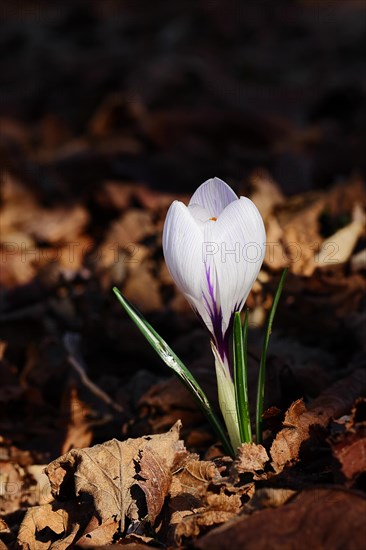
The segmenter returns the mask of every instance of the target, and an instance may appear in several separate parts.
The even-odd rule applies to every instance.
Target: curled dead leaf
[[[283,425],[284,427],[277,435],[271,446],[270,453],[272,460],[272,466],[277,473],[283,470],[286,465],[298,461],[301,446],[310,436],[310,426],[316,426],[325,427],[332,418],[339,417],[350,409],[353,402],[360,393],[365,391],[366,387],[366,374],[364,369],[357,369],[349,376],[335,383],[311,403],[307,409],[302,400],[295,401],[290,407],[286,413]]]
[[[100,445],[80,450],[75,449],[52,462],[46,469],[55,498],[74,498],[87,495],[93,500],[96,513],[101,523],[107,521],[111,518],[116,517],[120,523],[121,532],[124,530],[126,516],[135,521],[139,518],[138,503],[131,490],[134,485],[143,488],[146,497],[147,511],[153,522],[162,507],[170,482],[171,470],[178,453],[185,453],[184,444],[179,439],[180,422],[177,422],[169,432],[120,442],[115,439]],[[154,494],[155,500],[149,494],[153,483],[161,489]]]
[[[84,546],[91,546],[95,544],[110,544],[117,529],[122,534],[124,530],[126,517],[135,522],[140,522],[147,517],[150,524],[154,523],[161,510],[170,485],[172,474],[186,458],[187,452],[179,436],[181,423],[177,422],[167,433],[143,437],[120,442],[114,439],[103,444],[84,449],[74,449],[49,464],[45,470],[50,482],[55,502],[29,510],[23,521],[19,532],[18,543],[25,550],[27,542],[43,537],[43,546],[29,545],[31,549],[37,550],[42,548],[63,549],[79,541]],[[47,527],[47,533],[40,534]]]
[[[183,493],[188,493],[196,497],[200,497],[206,491],[209,482],[216,479],[221,479],[220,474],[215,464],[210,461],[200,461],[194,456],[185,464],[183,468],[174,475],[169,492],[172,498]]]
[[[243,443],[238,449],[237,459],[236,460],[234,466],[238,473],[250,473],[254,474],[254,479],[258,479],[262,477],[259,472],[263,471],[269,459],[268,455],[265,449],[262,445],[259,445],[247,443]]]
[[[26,514],[23,520],[18,533],[17,542],[18,546],[23,550],[65,550],[70,547],[87,516],[87,510],[85,504],[81,507],[77,502],[57,503],[53,502],[42,506],[30,508]]]
[[[168,540],[175,545],[181,545],[183,538],[195,537],[208,527],[225,522],[239,513],[243,506],[244,502],[248,501],[254,494],[254,483],[244,484],[236,477],[223,477],[215,463],[208,461],[202,461],[192,458],[184,466],[181,471],[177,472],[173,477],[170,493],[169,509],[170,515],[168,535]]]

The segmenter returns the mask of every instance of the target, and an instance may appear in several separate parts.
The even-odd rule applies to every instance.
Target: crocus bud
[[[218,178],[212,178],[203,183],[194,193],[187,207],[181,201],[174,201],[168,210],[163,231],[163,248],[166,264],[175,282],[193,308],[212,334],[213,340],[221,358],[227,365],[228,351],[228,342],[232,326],[234,313],[241,310],[256,279],[264,259],[266,236],[263,221],[258,210],[252,201],[245,197],[238,197],[226,183]]]

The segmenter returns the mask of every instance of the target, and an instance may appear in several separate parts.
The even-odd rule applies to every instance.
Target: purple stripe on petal
[[[223,333],[222,321],[223,319],[221,307],[218,308],[211,279],[210,272],[209,266],[206,270],[206,277],[209,294],[210,299],[213,307],[210,306],[209,301],[204,292],[202,292],[203,297],[208,308],[209,314],[212,322],[212,326],[215,340],[216,346],[222,359],[228,356],[228,342],[229,334],[226,339]]]

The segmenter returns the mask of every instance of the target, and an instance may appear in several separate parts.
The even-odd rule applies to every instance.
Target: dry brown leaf
[[[336,435],[330,438],[330,442],[333,455],[339,463],[342,474],[348,485],[352,485],[357,482],[358,476],[366,472],[366,398],[359,398],[353,408],[351,416],[344,425],[345,431],[336,433]]]
[[[227,522],[229,520],[235,515],[235,513],[222,510],[212,510],[200,509],[194,513],[181,518],[176,527],[175,534],[175,543],[180,545],[183,537],[187,538],[196,537],[200,534],[201,529]]]
[[[78,547],[88,548],[96,546],[103,544],[111,543],[113,541],[113,537],[118,527],[118,523],[116,519],[112,518],[105,522],[100,525],[97,518],[94,515],[86,528],[85,527],[84,533],[77,541]]]
[[[6,532],[10,532],[9,529],[9,528],[5,521],[1,518],[0,519],[0,533]]]
[[[220,550],[230,548],[245,548],[245,550],[275,550],[309,548],[313,550],[332,550],[336,548],[346,548],[350,550],[358,550],[364,547],[364,543],[366,536],[366,525],[364,519],[366,512],[366,501],[363,496],[337,489],[326,489],[318,488],[305,491],[286,505],[273,509],[267,509],[256,512],[250,516],[245,515],[222,526],[215,529],[200,539],[194,542],[194,547],[203,550]]]
[[[316,262],[318,267],[322,268],[327,267],[331,264],[339,264],[348,261],[357,242],[360,236],[363,234],[365,225],[365,214],[359,205],[356,205],[353,211],[352,222],[336,232],[323,242],[320,250],[316,255]]]
[[[87,515],[87,507],[89,513],[89,507],[85,504],[81,507],[77,502],[55,503],[56,502],[42,506],[30,508],[27,512],[23,520],[18,533],[17,542],[22,550],[66,550],[73,542],[80,527],[80,525]],[[47,530],[47,535],[43,536],[39,534],[44,530]]]
[[[174,475],[169,491],[169,493],[172,498],[183,493],[190,494],[197,498],[204,494],[210,481],[221,479],[220,473],[214,463],[210,461],[201,461],[192,457],[184,466],[181,470]]]
[[[309,431],[311,426],[326,426],[331,418],[336,418],[349,411],[354,401],[360,393],[366,390],[366,374],[364,369],[357,369],[349,376],[335,383],[312,402],[308,409],[301,399],[292,404],[286,413],[283,424],[284,428],[278,433],[271,447],[270,452],[273,467],[276,472],[280,472],[288,464],[298,461],[301,444],[309,438]]]
[[[202,506],[210,481],[221,479],[220,474],[213,462],[207,461],[198,461],[193,454],[193,458],[189,459],[182,469],[176,473],[173,477],[169,492],[170,496],[169,509],[170,513],[168,539],[175,542],[179,542],[183,536],[192,536],[187,533],[199,533],[201,525],[204,525],[206,520],[213,521],[205,516],[207,509]],[[195,518],[188,518],[193,514]]]
[[[202,461],[192,458],[185,464],[183,469],[174,475],[169,493],[171,497],[169,504],[170,519],[169,523],[168,540],[175,544],[181,544],[182,538],[187,537],[198,536],[202,529],[214,525],[224,522],[238,514],[243,506],[243,502],[253,496],[254,490],[254,483],[244,484],[240,481],[236,486],[230,477],[222,477],[215,463],[208,461]]]
[[[307,411],[301,400],[300,402],[296,402],[289,408],[294,407],[299,408],[300,403],[304,406],[303,410],[299,411],[298,425],[293,425],[290,427],[286,427],[279,432],[272,444],[270,452],[272,459],[272,466],[278,474],[287,465],[298,461],[301,444],[309,437],[309,425],[317,423],[315,418],[313,418],[311,414],[306,416]],[[284,426],[286,422],[286,417],[285,419]]]
[[[130,491],[133,486],[139,486],[145,491],[148,515],[154,521],[162,506],[170,483],[171,469],[178,455],[185,452],[183,444],[179,439],[180,424],[178,421],[168,433],[132,439],[122,442],[114,440],[87,449],[73,450],[49,464],[46,470],[55,498],[72,499],[86,494],[94,501],[95,511],[101,524],[113,518],[117,518],[123,531],[126,516],[133,520],[139,519],[138,503]],[[149,493],[153,483],[160,488],[155,495],[155,501]]]
[[[18,543],[23,550],[63,550],[77,542],[84,547],[91,547],[96,544],[110,544],[117,529],[123,532],[126,517],[139,523],[147,515],[149,523],[153,524],[161,509],[169,489],[172,472],[185,460],[188,454],[179,438],[180,423],[178,421],[168,433],[127,440],[123,442],[112,440],[104,444],[81,450],[73,450],[49,464],[45,470],[51,484],[53,495],[59,500],[42,506],[31,508],[26,515],[21,525],[18,536]]]
[[[169,489],[171,481],[171,467],[176,459],[175,452],[171,457],[165,456],[165,452],[170,453],[169,449],[164,450],[162,443],[161,448],[157,449],[150,448],[148,452],[141,452],[141,457],[139,462],[140,470],[138,474],[139,481],[136,484],[141,488],[145,495],[146,502],[150,524],[154,524],[156,519],[162,508],[164,501]]]
[[[263,446],[249,443],[243,443],[238,449],[238,453],[234,466],[235,470],[239,473],[250,473],[254,474],[254,479],[259,479],[261,476],[259,472],[262,472],[265,468],[266,465],[269,460],[268,454]]]
[[[211,511],[224,512],[232,513],[233,514],[237,514],[242,506],[241,498],[241,494],[226,494],[227,489],[223,486],[219,494],[214,493],[210,492],[207,495],[207,503]]]

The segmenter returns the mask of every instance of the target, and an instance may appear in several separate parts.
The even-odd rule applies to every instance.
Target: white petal
[[[210,220],[210,215],[206,209],[201,206],[197,204],[189,204],[188,207],[189,212],[202,229],[202,231],[204,227],[201,225]]]
[[[164,225],[162,241],[165,260],[168,268],[176,284],[192,306],[199,314],[210,329],[211,324],[209,312],[202,296],[202,287],[205,283],[205,265],[203,261],[202,253],[204,234],[201,227],[202,223],[197,223],[186,206],[182,203],[178,201],[174,201],[168,211]]]
[[[241,310],[256,279],[264,259],[266,236],[262,217],[253,202],[249,198],[242,197],[228,205],[217,221],[213,225],[211,239],[218,244],[219,252],[214,257],[217,280],[217,285],[220,294],[219,298],[223,316],[223,330],[227,330],[233,312]]]
[[[238,199],[237,195],[234,192],[224,181],[216,177],[214,177],[204,182],[195,192],[192,196],[188,206],[198,205],[205,209],[209,213],[209,218],[214,217],[218,217],[221,213],[229,204]]]

